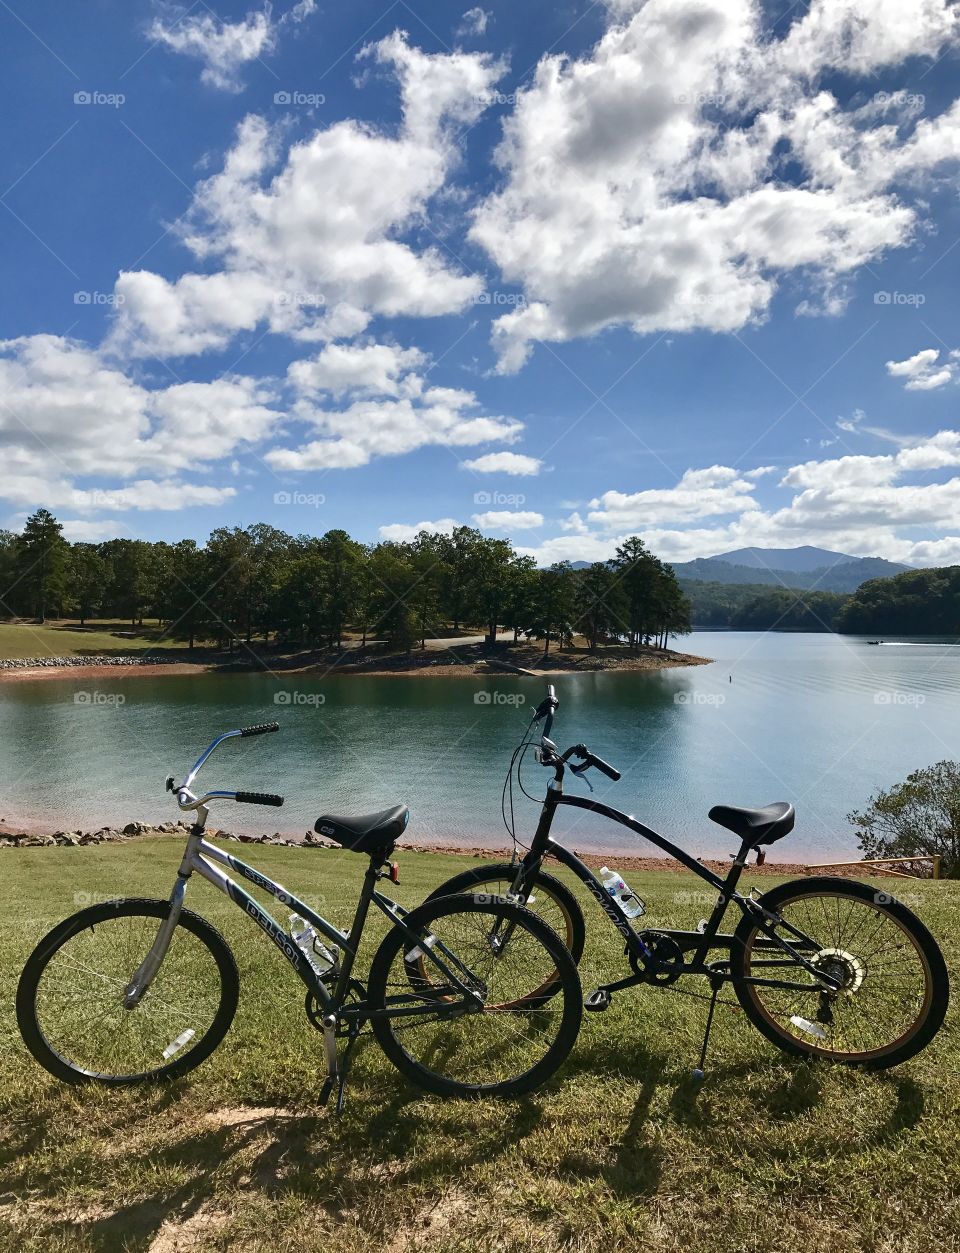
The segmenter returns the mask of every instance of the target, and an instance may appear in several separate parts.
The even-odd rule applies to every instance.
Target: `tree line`
[[[837,629],[847,633],[960,635],[960,565],[904,572],[889,578],[871,580],[863,584],[847,602],[838,617]]]
[[[99,543],[68,542],[57,519],[45,508],[29,516],[21,534],[0,531],[0,614],[30,619],[123,619],[134,627],[154,619],[169,637],[232,648],[256,642],[340,649],[347,633],[407,650],[433,636],[479,627],[492,642],[499,628],[544,642],[544,649],[570,647],[576,634],[585,637],[591,650],[607,643],[666,646],[670,636],[690,630],[689,605],[672,570],[650,552],[639,537],[626,538],[613,559],[576,570],[566,561],[540,569],[531,557],[517,554],[508,540],[490,538],[467,526],[446,535],[421,532],[409,542],[361,543],[337,528],[320,536],[290,535],[267,524],[215,529],[204,545],[190,539],[173,542],[116,538]]]

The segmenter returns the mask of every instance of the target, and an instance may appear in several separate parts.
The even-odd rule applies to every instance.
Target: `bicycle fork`
[[[156,938],[148,953],[132,976],[125,989],[123,999],[124,1007],[128,1010],[134,1010],[148,990],[156,976],[166,956],[174,933],[180,918],[186,889],[187,877],[180,873],[170,898],[170,911],[166,919],[161,922]]]

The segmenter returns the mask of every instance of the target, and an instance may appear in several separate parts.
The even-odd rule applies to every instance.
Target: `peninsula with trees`
[[[174,662],[271,669],[322,667],[347,672],[471,672],[482,666],[538,670],[651,669],[706,661],[671,649],[670,640],[691,630],[690,606],[671,567],[649,552],[640,537],[625,538],[612,560],[575,568],[566,561],[542,568],[503,539],[490,538],[469,527],[457,527],[450,535],[421,532],[409,542],[361,543],[337,528],[320,536],[290,535],[267,524],[215,529],[203,545],[189,538],[173,542],[118,538],[98,543],[68,542],[56,517],[42,508],[28,518],[22,533],[0,532],[0,667],[10,671],[84,663]]]

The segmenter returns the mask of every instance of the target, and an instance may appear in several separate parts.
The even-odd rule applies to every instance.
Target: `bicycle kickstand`
[[[327,1076],[322,1086],[319,1096],[319,1103],[326,1107],[335,1085],[338,1091],[337,1112],[338,1116],[342,1107],[344,1078],[341,1072],[338,1060],[336,1029],[336,1018],[332,1013],[323,1016],[322,1022],[325,1052],[327,1064]]]
[[[698,1064],[692,1073],[692,1078],[699,1083],[705,1079],[705,1064],[708,1047],[709,1038],[712,1027],[717,998],[724,979],[718,974],[714,973],[710,975],[711,994],[702,1047]]]

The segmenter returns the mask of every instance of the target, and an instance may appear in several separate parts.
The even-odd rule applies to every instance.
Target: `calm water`
[[[543,689],[543,681],[508,677],[327,679],[233,675],[103,680],[72,678],[0,685],[1,816],[13,821],[48,821],[67,828],[180,817],[162,785],[168,772],[181,777],[201,748],[221,729],[277,718],[282,734],[225,744],[203,772],[208,786],[281,791],[288,799],[282,811],[224,805],[210,823],[236,830],[304,831],[323,810],[368,810],[402,800],[412,806],[411,839],[483,845],[506,839],[500,819],[500,788],[510,753]],[[751,805],[789,798],[799,810],[796,832],[777,850],[810,860],[857,852],[845,814],[914,768],[960,754],[960,648],[933,642],[870,646],[862,639],[824,635],[703,632],[682,642],[686,650],[716,659],[713,665],[649,674],[559,676],[555,680],[561,705],[553,735],[562,747],[580,739],[624,771],[618,785],[597,776],[596,794],[704,854],[727,854],[732,838],[707,820],[705,811],[716,802]],[[562,818],[574,848],[645,850],[640,842],[573,810]],[[548,773],[532,763],[524,776],[530,790],[541,797]],[[532,832],[538,806],[523,801],[518,831]]]

